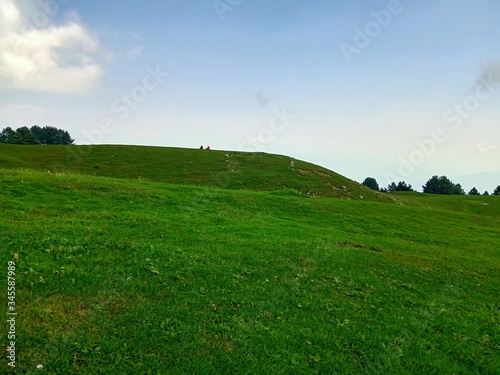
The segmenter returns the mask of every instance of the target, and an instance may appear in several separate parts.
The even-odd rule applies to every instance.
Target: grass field
[[[214,188],[206,181],[181,185],[155,179],[157,165],[142,166],[142,180],[119,169],[112,179],[113,163],[97,168],[109,177],[91,176],[90,170],[76,171],[84,174],[49,172],[40,160],[33,170],[19,169],[14,159],[30,162],[26,154],[13,156],[0,147],[0,173],[0,259],[7,279],[7,261],[16,261],[17,345],[17,374],[452,374],[499,374],[500,354],[500,198],[491,196],[434,196],[412,193],[352,200],[309,195],[296,187],[262,188],[255,181],[256,170],[241,177],[240,191],[228,183],[225,189]],[[289,171],[288,180],[277,167],[279,157],[262,155],[264,181],[278,174],[283,185],[294,184],[299,178],[324,175]],[[203,153],[202,163],[224,163],[219,153]],[[307,169],[338,178],[342,177],[310,165]],[[11,374],[6,359],[1,360],[0,371]],[[35,147],[39,159],[51,160]],[[2,332],[8,332],[5,317],[0,326]],[[2,306],[7,307],[6,293],[2,291]],[[97,159],[97,146],[88,158]],[[7,337],[2,333],[2,345],[7,346]],[[173,166],[168,179],[174,179]]]
[[[360,200],[391,201],[386,195],[379,194],[334,172],[316,165],[284,156],[259,153],[243,153],[239,152],[156,147],[103,145],[95,146],[33,146],[0,144],[0,166],[11,168],[25,168],[62,173],[74,173],[98,176],[122,178],[187,185],[215,187],[229,189],[240,189],[266,191],[281,191],[286,188],[308,195]]]

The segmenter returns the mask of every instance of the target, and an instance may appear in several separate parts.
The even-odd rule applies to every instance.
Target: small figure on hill
[[[199,149],[202,150],[204,149],[203,145],[201,145]]]
[[[206,150],[211,150],[210,146],[207,146]]]

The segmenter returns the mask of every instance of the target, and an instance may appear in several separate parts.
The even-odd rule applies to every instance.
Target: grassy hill
[[[96,152],[107,148],[97,147],[78,165],[85,174],[47,172],[46,162],[33,156],[43,148],[36,147],[20,155],[0,146],[2,165],[13,169],[0,168],[0,260],[7,278],[7,261],[15,261],[17,319],[16,324],[17,374],[380,374],[497,374],[500,356],[500,198],[491,196],[434,196],[412,193],[394,195],[403,205],[388,204],[377,200],[315,198],[284,189],[259,191],[260,185],[238,186],[236,190],[199,186],[209,180],[190,181],[189,185],[161,182],[154,150],[136,149],[151,156],[138,178],[123,163],[106,163],[113,156]],[[207,167],[226,163],[224,153],[204,152],[202,161],[196,162],[195,151],[169,150],[182,156],[192,155],[193,166],[203,162]],[[89,157],[101,161],[98,169],[121,171],[118,178],[91,176]],[[263,155],[269,165],[286,165],[282,157]],[[270,168],[260,171],[267,176],[286,175]],[[0,362],[0,372],[12,373],[5,359]],[[323,176],[315,173],[301,175],[288,171],[293,178]],[[1,319],[0,332],[8,332],[6,319]],[[19,169],[32,163],[39,171]],[[2,292],[1,304],[7,308],[6,292]],[[6,347],[9,341],[4,333],[0,343]],[[169,178],[177,178],[171,167]]]
[[[27,168],[45,171],[86,174],[91,175],[132,179],[143,179],[151,181],[235,189],[270,191],[295,190],[305,195],[394,202],[387,196],[373,191],[336,173],[316,165],[284,156],[261,153],[248,153],[221,151],[213,151],[174,148],[106,145],[92,146],[42,146],[10,145],[0,144],[0,166],[6,168]]]

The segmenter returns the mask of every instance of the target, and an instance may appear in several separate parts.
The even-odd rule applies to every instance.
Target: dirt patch
[[[313,171],[301,169],[298,169],[298,172],[302,174],[312,174],[313,172]]]
[[[327,185],[332,189],[337,191],[341,191],[345,193],[349,192],[348,191],[346,187],[344,186],[336,187],[338,186],[336,186],[332,183],[328,182]]]
[[[364,245],[360,244],[345,242],[336,242],[333,244],[337,247],[344,248],[366,249],[377,252],[383,252],[383,250],[373,247],[375,246],[370,246],[368,247]]]
[[[315,171],[310,170],[300,169],[298,169],[298,172],[302,174],[315,174],[319,175],[323,177],[328,177],[328,178],[332,177],[332,176],[324,172],[313,170]]]
[[[331,183],[327,183],[327,184],[331,189],[339,191],[340,189],[341,191],[341,189],[337,187],[333,184]]]
[[[323,172],[317,171],[315,171],[313,172],[323,177],[332,177],[328,174]]]

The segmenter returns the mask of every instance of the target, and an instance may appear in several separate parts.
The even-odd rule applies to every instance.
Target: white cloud
[[[0,87],[4,88],[74,93],[83,92],[92,87],[102,74],[102,68],[98,60],[101,53],[98,41],[86,28],[79,23],[77,15],[72,14],[71,19],[64,26],[48,25],[42,28],[36,28],[23,18],[15,0],[2,0],[0,4]]]
[[[8,126],[15,127],[32,125],[38,123],[40,119],[43,119],[43,115],[47,112],[45,108],[24,104],[26,105],[11,105],[0,109],[0,120],[3,126]]]
[[[480,153],[485,153],[489,152],[494,149],[498,147],[498,145],[489,145],[484,142],[482,142],[476,145],[477,149]]]
[[[29,105],[12,105],[5,108],[0,112],[4,113],[8,113],[26,111],[26,110],[36,112],[44,112],[45,108]]]

